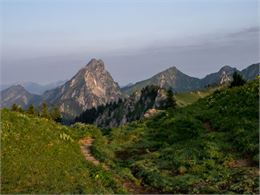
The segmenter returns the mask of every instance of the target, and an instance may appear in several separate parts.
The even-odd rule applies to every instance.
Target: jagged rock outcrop
[[[52,105],[54,104],[60,106],[60,109],[63,115],[70,117],[74,117],[78,115],[85,110],[90,108],[99,106],[111,102],[116,101],[122,96],[119,85],[115,82],[109,72],[105,68],[104,61],[100,60],[93,59],[83,68],[71,79],[61,86],[52,90],[47,91],[42,95],[45,101]]]
[[[169,93],[164,89],[160,88],[156,86],[148,86],[141,90],[142,91],[137,91],[131,95],[127,98],[123,100],[105,105],[106,106],[101,106],[96,109],[90,109],[83,112],[80,116],[75,119],[75,122],[80,122],[94,124],[100,127],[114,127],[121,126],[129,122],[137,120],[144,118],[145,115],[149,109],[157,110],[165,107],[167,103],[168,99],[167,93]]]
[[[232,80],[232,76],[235,71],[239,71],[235,68],[233,68],[229,66],[223,66],[218,72],[214,73],[212,73],[208,75],[202,79],[201,80],[201,88],[206,87],[210,85],[223,85],[228,83]]]

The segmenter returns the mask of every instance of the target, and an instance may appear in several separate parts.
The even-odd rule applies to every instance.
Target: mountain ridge
[[[124,93],[130,94],[137,90],[141,90],[143,88],[148,85],[157,85],[161,87],[167,88],[171,88],[177,92],[184,92],[201,89],[210,85],[215,85],[224,84],[230,82],[232,78],[232,74],[237,71],[247,80],[251,80],[256,77],[259,73],[259,63],[255,63],[245,68],[240,71],[235,68],[226,65],[220,68],[218,72],[211,73],[200,79],[195,77],[190,76],[184,73],[179,70],[174,66],[171,67],[154,75],[147,79],[137,82],[129,87],[125,87],[121,89]],[[168,82],[162,83],[163,80],[167,80]],[[169,76],[170,72],[174,75]],[[162,77],[167,77],[165,78]]]
[[[12,86],[5,90],[1,91],[1,107],[11,107],[11,105],[15,103],[26,109],[31,104],[38,106],[45,101],[50,106],[59,106],[63,115],[69,118],[73,118],[77,116],[87,109],[88,109],[116,101],[121,98],[123,99],[127,97],[125,94],[129,95],[144,88],[149,85],[156,85],[162,88],[170,89],[176,92],[181,92],[198,90],[209,86],[223,84],[231,81],[233,72],[238,71],[247,80],[251,80],[259,74],[259,63],[255,63],[240,71],[229,66],[224,66],[217,72],[209,74],[201,79],[194,77],[192,77],[180,71],[174,66],[160,72],[145,80],[137,82],[135,84],[124,87],[120,89],[118,83],[114,81],[110,73],[105,68],[104,61],[93,58],[83,67],[69,80],[62,85],[44,92],[42,96],[30,93],[22,86],[19,89]]]
[[[28,81],[30,82],[19,82],[11,84],[1,84],[0,87],[0,91],[2,91],[12,86],[16,85],[20,85],[24,87],[28,92],[32,94],[41,95],[46,91],[57,87],[65,83],[67,81],[65,80],[58,80],[60,81],[53,82],[46,84],[41,84],[34,82]]]

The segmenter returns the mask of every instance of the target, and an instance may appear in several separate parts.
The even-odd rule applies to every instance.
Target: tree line
[[[44,118],[53,120],[57,122],[61,122],[62,118],[59,107],[55,106],[50,109],[48,107],[47,103],[44,102],[40,107],[41,108],[36,109],[32,104],[26,109],[21,109],[23,108],[17,105],[18,104],[13,104],[11,108],[11,111],[13,111],[30,114],[31,115],[42,117]]]

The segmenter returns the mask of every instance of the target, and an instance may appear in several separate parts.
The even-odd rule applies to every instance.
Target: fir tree
[[[14,103],[11,108],[12,111],[18,111],[18,105]]]
[[[238,72],[234,72],[233,75],[233,80],[230,85],[230,87],[241,86],[245,84],[246,82],[243,78]]]
[[[62,119],[59,107],[55,106],[52,110],[50,114],[52,119],[57,122],[61,122],[61,118]]]
[[[36,113],[33,105],[31,104],[28,109],[27,112],[29,114],[35,115],[34,114]]]
[[[42,105],[41,112],[41,117],[48,118],[49,118],[48,107],[47,103],[45,101]]]
[[[167,94],[166,107],[175,108],[176,106],[176,102],[174,96],[174,95],[171,89],[169,89],[168,91],[167,89]]]
[[[18,105],[14,103],[11,108],[12,111],[20,112],[23,113],[25,111],[22,109],[23,108]]]

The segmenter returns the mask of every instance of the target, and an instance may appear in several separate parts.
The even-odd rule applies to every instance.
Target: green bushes
[[[109,159],[114,162],[115,166],[119,166],[123,168],[130,168],[134,176],[141,180],[145,184],[151,186],[161,193],[259,193],[257,166],[259,159],[258,151],[259,143],[258,137],[259,131],[259,121],[258,116],[259,112],[258,91],[259,85],[258,81],[251,81],[242,86],[218,90],[212,95],[200,100],[192,105],[174,110],[169,110],[159,114],[153,118],[127,125],[121,128],[111,129],[106,135],[110,142],[106,149],[115,154]],[[250,163],[246,165],[239,164],[241,159]]]

